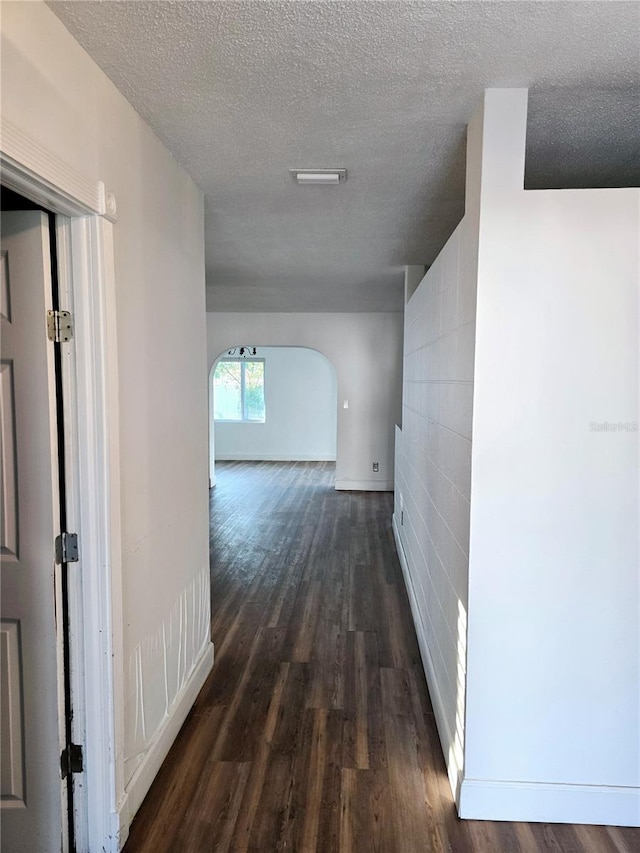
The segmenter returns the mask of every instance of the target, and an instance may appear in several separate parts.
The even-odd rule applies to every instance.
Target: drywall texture
[[[48,8],[40,3],[6,3],[2,10],[2,116],[89,179],[103,180],[118,202],[118,221],[114,228],[120,421],[122,558],[125,694],[115,702],[124,705],[124,743],[118,745],[118,760],[124,759],[125,791],[113,792],[116,802],[124,802],[133,771],[145,760],[160,727],[170,718],[186,682],[209,644],[206,361],[202,194],[154,135]]]
[[[476,244],[468,218],[464,218],[405,307],[405,321],[402,430],[398,432],[398,467],[396,473],[396,530],[404,556],[420,645],[437,714],[438,725],[451,778],[456,786],[463,764],[466,657],[467,591],[468,572],[474,341],[475,324]]]
[[[401,395],[403,317],[401,313],[345,314],[207,313],[207,333],[210,368],[220,355],[233,346],[241,345],[262,346],[301,346],[316,350],[328,359],[336,370],[338,401],[336,463],[336,489],[393,490],[394,428],[400,417]],[[380,472],[372,472],[372,464],[377,460]]]
[[[336,460],[337,408],[337,383],[335,370],[327,358],[312,349],[284,347],[260,347],[257,356],[264,359],[265,423],[241,423],[219,422],[215,423],[215,459],[224,460]]]
[[[526,91],[487,91],[483,114],[472,474],[466,750],[461,814],[514,820],[537,819],[606,823],[640,823],[640,763],[638,539],[638,332],[640,189],[522,191],[526,129]]]
[[[640,191],[636,189],[549,191],[523,191],[527,94],[525,90],[489,90],[469,125],[466,215],[441,257],[408,303],[405,354],[404,428],[399,434],[397,496],[394,522],[422,647],[428,639],[425,665],[461,817],[640,825],[640,764],[638,540],[638,311]],[[431,342],[434,328],[450,329],[442,283],[455,280],[472,297],[474,257],[477,261],[475,355],[466,355],[465,366],[473,365],[473,393],[470,521],[458,494],[468,484],[467,457],[454,443],[435,448],[435,464],[425,453],[434,419],[438,425],[452,409],[445,382],[459,360],[460,344],[439,361]],[[440,564],[427,534],[435,508],[440,509],[436,530],[449,520]],[[463,561],[453,578],[444,571],[469,536],[468,575]],[[453,707],[450,687],[466,701],[463,748],[459,752],[461,706]],[[464,429],[470,424],[466,403],[459,409]],[[464,621],[466,617],[466,692],[464,688]],[[455,605],[459,608],[458,634],[452,634]],[[438,620],[429,638],[428,620],[434,612]],[[443,473],[449,494],[439,498]],[[429,389],[437,368],[438,393]],[[452,639],[460,641],[454,657]]]

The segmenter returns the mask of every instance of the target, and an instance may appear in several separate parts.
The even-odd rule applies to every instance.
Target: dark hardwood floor
[[[222,463],[217,466],[218,483],[211,496],[212,629],[216,658],[214,669],[132,825],[125,852],[232,851],[314,853],[530,853],[637,853],[640,849],[640,830],[548,824],[518,824],[458,821],[452,801],[391,530],[392,494],[336,492],[333,488],[334,468],[331,463]]]

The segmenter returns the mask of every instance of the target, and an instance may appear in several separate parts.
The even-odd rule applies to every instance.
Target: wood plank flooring
[[[217,468],[218,483],[211,495],[212,632],[216,654],[215,667],[131,827],[125,853],[200,853],[206,851],[325,853],[634,853],[640,850],[640,829],[458,821],[448,783],[390,526],[392,494],[335,492],[332,463],[220,463]]]

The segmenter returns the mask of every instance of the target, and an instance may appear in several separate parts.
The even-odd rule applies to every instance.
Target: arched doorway
[[[237,346],[220,354],[212,366],[209,377],[210,461],[210,486],[215,485],[215,460],[278,461],[335,461],[337,452],[337,376],[333,365],[320,351],[306,347],[273,346]]]

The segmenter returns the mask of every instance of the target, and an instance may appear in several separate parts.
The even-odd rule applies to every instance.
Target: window
[[[219,361],[214,372],[213,384],[214,398],[214,419],[218,421],[247,422],[265,423],[264,378],[264,359],[224,359]]]

